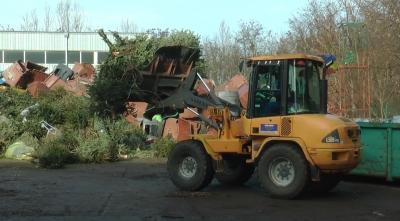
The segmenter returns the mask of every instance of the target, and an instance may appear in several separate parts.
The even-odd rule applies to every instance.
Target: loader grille
[[[281,136],[289,136],[291,133],[291,118],[287,117],[283,117],[282,120],[281,132]]]

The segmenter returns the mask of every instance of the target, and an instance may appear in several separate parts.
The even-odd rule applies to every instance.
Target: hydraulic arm
[[[232,104],[216,96],[214,92],[209,88],[195,68],[193,68],[189,75],[175,91],[171,96],[157,103],[152,107],[146,110],[146,112],[142,115],[146,118],[151,119],[154,115],[159,114],[164,118],[169,115],[173,112],[182,112],[186,108],[195,114],[208,125],[217,130],[221,127],[220,126],[208,118],[192,109],[193,107],[201,109],[206,110],[210,107],[217,107],[222,109],[228,107],[233,113],[240,113],[241,107],[237,105]],[[208,95],[198,95],[194,88],[197,80],[200,80],[205,86],[208,91]]]

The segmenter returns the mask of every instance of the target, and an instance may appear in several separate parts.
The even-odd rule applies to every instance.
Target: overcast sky
[[[237,28],[240,20],[247,21],[253,20],[262,23],[264,27],[276,33],[280,33],[288,30],[287,20],[305,5],[309,0],[250,0],[246,1],[230,0],[203,0],[199,1],[181,0],[109,0],[105,1],[93,0],[82,0],[78,2],[85,10],[90,26],[96,29],[103,28],[106,30],[116,31],[118,28],[122,19],[128,19],[135,22],[140,30],[154,28],[184,29],[188,29],[203,37],[209,36],[210,37],[217,33],[221,22],[224,21],[234,32]],[[35,7],[39,16],[39,21],[42,26],[43,22],[44,7],[46,2],[54,9],[56,7],[58,0],[48,1],[50,0],[19,0],[13,3],[8,0],[0,0],[2,7],[0,15],[0,24],[4,26],[9,25],[15,29],[19,29],[24,14],[31,11]]]

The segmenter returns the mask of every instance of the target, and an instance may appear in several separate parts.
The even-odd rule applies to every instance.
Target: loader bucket
[[[200,51],[197,49],[188,48],[183,46],[167,46],[159,48],[156,52],[153,59],[149,65],[141,70],[140,73],[143,78],[142,82],[138,85],[141,91],[144,95],[143,100],[150,104],[154,104],[171,96],[187,77],[194,66]]]

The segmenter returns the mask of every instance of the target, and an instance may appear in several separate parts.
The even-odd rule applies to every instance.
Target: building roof
[[[72,32],[68,33],[60,32],[34,32],[12,31],[0,31],[0,49],[5,50],[17,50],[40,51],[49,50],[60,51],[65,50],[68,42],[68,51],[109,51],[109,46],[105,43],[97,32]],[[119,33],[121,37],[135,38],[138,33]],[[110,41],[114,43],[114,38],[112,32],[107,32],[106,34]],[[153,35],[148,33],[149,37],[153,37]]]

